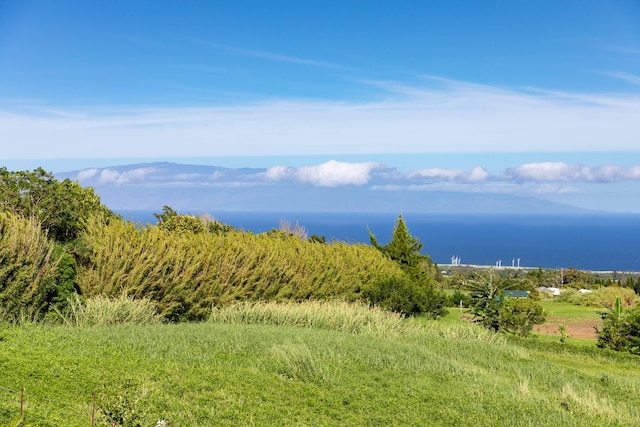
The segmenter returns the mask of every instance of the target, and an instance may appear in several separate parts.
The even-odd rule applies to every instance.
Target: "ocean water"
[[[624,214],[552,215],[425,214],[403,214],[409,232],[423,243],[423,252],[439,264],[449,264],[453,255],[459,257],[462,264],[495,265],[500,259],[503,266],[519,265],[523,267],[562,268],[574,267],[585,270],[614,271],[640,271],[640,215]],[[387,243],[391,237],[398,215],[381,213],[253,212],[217,212],[210,215],[223,222],[256,233],[265,232],[278,227],[283,219],[304,226],[309,234],[324,235],[328,241],[337,240],[352,243],[369,243],[369,229],[381,244]],[[155,223],[152,212],[138,211],[122,211],[125,218],[144,223]]]

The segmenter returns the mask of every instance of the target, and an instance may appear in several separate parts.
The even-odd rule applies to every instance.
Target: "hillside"
[[[268,321],[256,324],[218,322],[80,329],[41,326],[3,327],[0,331],[0,420],[4,423],[19,416],[21,386],[25,386],[24,425],[37,426],[90,426],[93,396],[96,392],[96,407],[128,413],[133,418],[138,417],[142,425],[153,425],[162,418],[173,426],[304,425],[346,426],[376,425],[451,426],[637,426],[640,415],[640,370],[636,356],[549,344],[511,342],[471,325],[433,325],[419,329],[414,325],[398,331],[349,333],[317,324],[311,327],[275,325]]]

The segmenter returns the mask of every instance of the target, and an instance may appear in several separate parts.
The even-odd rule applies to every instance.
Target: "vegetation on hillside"
[[[619,296],[626,307],[635,307],[640,284],[640,277],[617,275],[606,277],[576,270],[495,270],[488,279],[459,267],[445,277],[429,257],[421,253],[422,245],[409,231],[403,217],[399,216],[390,241],[384,246],[370,233],[371,245],[326,242],[324,236],[308,236],[305,228],[298,224],[283,223],[280,228],[259,235],[239,230],[208,217],[180,214],[167,205],[156,216],[157,224],[144,226],[125,221],[105,207],[91,188],[84,188],[70,180],[58,181],[43,170],[12,172],[0,168],[0,318],[14,322],[30,319],[70,319],[90,312],[88,303],[99,299],[145,301],[154,313],[166,321],[202,320],[208,318],[212,309],[240,302],[329,300],[359,301],[406,316],[421,315],[436,318],[446,314],[446,306],[469,306],[477,320],[489,329],[527,335],[544,317],[536,302],[540,295],[537,288],[544,286],[594,290],[589,294],[565,292],[562,297],[578,304],[609,305]],[[523,301],[501,297],[506,288],[530,291],[531,296]]]
[[[426,324],[378,310],[370,314],[368,306],[308,303],[279,305],[258,303],[221,309],[211,321],[196,323],[130,325],[82,328],[0,325],[0,421],[33,426],[90,426],[95,392],[95,425],[158,425],[163,420],[172,426],[303,425],[352,426],[360,425],[481,426],[636,426],[640,415],[640,373],[636,356],[593,348],[583,348],[509,339],[473,324],[443,325],[439,322]],[[24,414],[20,419],[21,400]]]

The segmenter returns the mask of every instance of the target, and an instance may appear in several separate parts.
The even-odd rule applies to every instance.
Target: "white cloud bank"
[[[512,169],[508,169],[505,173],[505,179],[513,180],[519,182],[527,181],[544,182],[576,182],[607,183],[625,181],[633,181],[640,180],[640,166],[626,167],[619,165],[608,165],[597,167],[591,167],[580,164],[569,164],[561,162],[541,162],[524,164]]]
[[[273,181],[291,180],[316,186],[325,187],[334,187],[352,185],[359,186],[366,185],[370,180],[373,172],[385,169],[381,164],[370,162],[357,163],[341,162],[332,160],[316,166],[304,166],[297,168],[282,166],[273,167],[267,170],[264,175],[268,180]]]
[[[640,151],[637,137],[640,133],[640,96],[633,94],[610,95],[504,89],[428,77],[423,86],[418,87],[386,82],[367,82],[375,101],[268,100],[241,105],[174,108],[136,108],[108,107],[66,108],[48,106],[27,110],[9,106],[0,107],[0,137],[3,159],[46,158],[154,158],[289,155],[387,153],[533,152]]]
[[[431,179],[435,181],[453,181],[471,183],[477,183],[486,181],[490,177],[490,173],[482,167],[478,166],[469,171],[466,171],[458,169],[448,169],[434,168],[415,171],[408,175],[409,178],[422,178]]]
[[[80,171],[76,177],[77,181],[82,184],[90,182],[93,180],[102,185],[109,184],[121,185],[128,184],[135,182],[143,182],[148,177],[152,175],[155,171],[155,169],[151,167],[146,168],[139,168],[128,171],[122,172],[107,168],[105,169],[99,169],[93,168]]]

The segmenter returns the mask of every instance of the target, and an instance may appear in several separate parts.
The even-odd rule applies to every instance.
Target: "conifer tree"
[[[423,245],[418,239],[410,234],[402,215],[399,215],[391,240],[387,245],[383,246],[379,244],[374,234],[369,230],[370,241],[372,245],[392,260],[398,263],[414,276],[423,276],[419,272],[425,273],[425,263],[430,266],[431,262],[430,257],[420,253]]]

